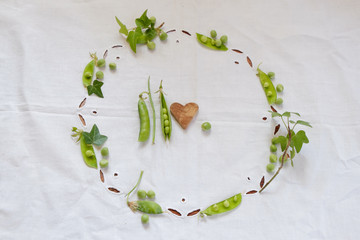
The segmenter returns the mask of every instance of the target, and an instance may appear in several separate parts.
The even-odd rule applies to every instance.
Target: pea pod
[[[257,70],[258,71],[257,75],[259,78],[264,91],[269,105],[274,104],[277,98],[277,93],[275,88],[269,76],[258,68],[260,67],[258,65]]]
[[[242,198],[241,192],[231,197],[220,202],[214,204],[210,206],[204,210],[200,212],[200,216],[202,216],[203,218],[204,215],[211,216],[213,215],[222,213],[227,212],[234,209],[238,206],[240,205]]]
[[[168,108],[166,102],[163,92],[162,87],[162,81],[161,81],[159,89],[160,97],[160,113],[161,127],[163,135],[165,139],[166,140],[170,140],[172,127],[170,113]]]
[[[140,129],[139,134],[138,141],[143,142],[147,140],[149,138],[150,134],[150,122],[149,113],[145,102],[141,96],[140,97],[138,103],[138,109],[140,121]]]
[[[204,35],[197,33],[196,32],[198,42],[203,45],[211,49],[225,51],[229,50],[228,49],[223,43],[218,47],[214,45],[211,44],[211,41],[212,39]],[[207,41],[204,43],[201,39],[203,36],[207,38]]]
[[[85,139],[81,132],[80,137],[80,146],[83,158],[86,165],[90,167],[98,169],[97,168],[97,161],[94,150],[93,146],[90,144],[86,144]],[[90,151],[93,153],[90,157],[89,155],[91,154],[87,154],[85,153],[89,151]]]
[[[84,70],[82,78],[83,84],[86,87],[90,85],[91,85],[94,73],[95,65],[95,60],[91,60],[86,66]]]
[[[137,210],[144,213],[151,214],[159,214],[163,213],[163,211],[160,205],[155,202],[146,200],[138,200],[140,201],[129,202],[128,205],[132,211],[136,211]]]

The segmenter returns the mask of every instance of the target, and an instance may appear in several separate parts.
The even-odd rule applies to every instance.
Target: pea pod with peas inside
[[[258,78],[259,76],[260,82],[261,84],[265,93],[267,100],[269,104],[270,105],[275,103],[277,98],[277,93],[275,88],[270,78],[267,74],[260,70],[259,65],[257,68],[258,73],[257,74]]]
[[[80,146],[83,159],[87,166],[97,169],[97,161],[94,149],[92,145],[93,144],[87,144],[85,141],[82,130],[78,130],[78,129],[74,127],[72,131],[73,131],[72,137],[78,137],[78,140],[76,141],[80,141]]]
[[[94,73],[95,65],[97,58],[95,53],[89,55],[93,58],[93,60],[88,63],[85,68],[83,72],[83,74],[82,79],[84,87],[89,87],[87,86],[91,85]]]
[[[161,127],[163,135],[165,139],[166,140],[170,140],[172,127],[170,113],[168,108],[166,102],[163,91],[162,85],[162,81],[161,81],[159,89],[160,97],[160,115]]]
[[[204,35],[197,33],[196,32],[198,42],[204,46],[208,47],[209,48],[215,50],[227,51],[229,49],[222,43],[218,48],[216,45],[212,44],[212,39]]]
[[[139,134],[138,141],[142,142],[146,141],[149,137],[150,135],[150,121],[148,109],[144,100],[142,97],[142,95],[140,94],[138,102],[138,109],[140,121],[140,129]]]
[[[241,204],[242,197],[241,193],[239,193],[229,198],[214,204],[202,211],[200,211],[200,216],[202,217],[205,215],[210,216],[218,214],[227,212],[234,209]]]

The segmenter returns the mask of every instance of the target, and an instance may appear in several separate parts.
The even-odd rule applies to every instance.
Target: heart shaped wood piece
[[[170,111],[173,116],[183,129],[186,129],[198,111],[199,110],[199,106],[195,103],[187,103],[184,107],[182,104],[178,103],[172,103],[170,107]]]

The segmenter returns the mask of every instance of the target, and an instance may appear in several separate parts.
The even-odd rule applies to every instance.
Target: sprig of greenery
[[[87,145],[88,144],[93,144],[99,146],[101,146],[108,138],[107,136],[103,135],[101,135],[98,128],[96,124],[94,124],[90,132],[82,132],[84,139]]]
[[[88,86],[87,85],[88,94],[89,96],[94,93],[96,95],[101,98],[104,98],[101,88],[104,83],[97,80],[94,80],[93,84]]]
[[[137,44],[148,44],[148,48],[152,40],[164,33],[161,29],[161,28],[164,24],[163,22],[159,27],[155,28],[155,20],[153,20],[147,16],[147,10],[145,10],[145,11],[140,17],[135,19],[135,21],[136,27],[130,30],[116,17],[115,17],[118,24],[119,24],[120,28],[119,32],[124,35],[127,36],[126,40],[129,44],[132,50],[136,53],[136,50]]]
[[[300,113],[294,112],[285,112],[281,114],[277,112],[273,111],[269,111],[273,118],[280,118],[283,124],[286,128],[286,135],[279,136],[274,140],[274,144],[280,144],[283,153],[281,158],[280,165],[277,171],[269,181],[260,189],[259,193],[261,193],[273,180],[279,173],[283,166],[285,161],[289,158],[291,159],[291,165],[294,166],[293,160],[296,154],[300,152],[304,143],[306,144],[310,142],[304,130],[300,130],[297,132],[294,130],[297,125],[301,125],[309,127],[312,127],[310,123],[302,120],[295,121],[290,119],[292,115],[297,115],[295,116],[301,117]],[[290,152],[290,155],[287,153]]]

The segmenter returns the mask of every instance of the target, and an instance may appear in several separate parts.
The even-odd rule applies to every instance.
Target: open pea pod
[[[86,66],[84,70],[82,78],[83,84],[85,87],[89,87],[87,86],[91,85],[94,73],[95,65],[95,60],[91,60]]]
[[[203,216],[205,215],[210,216],[218,214],[227,212],[234,209],[238,206],[240,205],[242,198],[241,192],[229,198],[214,204],[210,206],[204,210],[200,212],[200,216],[204,217]]]
[[[90,167],[98,169],[97,168],[97,161],[94,150],[93,146],[91,144],[87,144],[83,135],[81,133],[80,140],[80,145],[83,158],[86,165]],[[90,157],[89,158],[86,154],[87,151],[90,151],[94,154]]]
[[[204,35],[197,33],[196,32],[198,42],[203,45],[209,48],[215,50],[226,51],[229,49],[223,44],[222,43],[220,47],[218,47],[216,46],[211,44],[211,41],[212,39]],[[205,36],[207,39],[206,43],[205,43],[202,41],[201,40],[202,36]]]
[[[265,73],[258,68],[260,67],[257,67],[257,71],[258,71],[257,75],[259,78],[262,86],[265,93],[265,95],[269,104],[269,105],[274,104],[277,98],[277,93],[275,88],[269,76]]]

